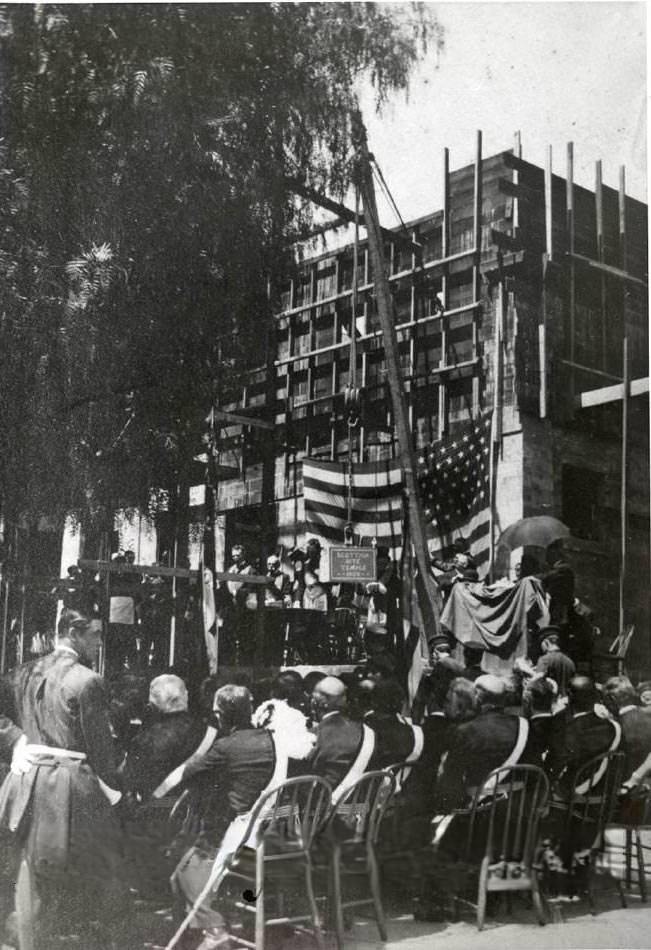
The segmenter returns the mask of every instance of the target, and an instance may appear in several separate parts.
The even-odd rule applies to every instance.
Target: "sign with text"
[[[330,580],[334,582],[350,582],[369,583],[376,580],[376,550],[372,548],[367,548],[348,546],[341,546],[337,547],[330,547],[329,552]]]

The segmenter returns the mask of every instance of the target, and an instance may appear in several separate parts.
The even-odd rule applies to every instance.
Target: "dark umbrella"
[[[535,546],[544,548],[561,539],[569,537],[570,531],[566,525],[556,518],[549,516],[535,516],[522,519],[507,528],[499,538],[498,546],[505,546],[511,549],[527,546]]]

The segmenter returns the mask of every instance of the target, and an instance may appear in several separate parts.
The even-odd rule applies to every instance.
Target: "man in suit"
[[[420,727],[412,725],[402,717],[401,712],[404,702],[404,692],[399,682],[394,679],[381,679],[376,682],[371,695],[372,708],[364,714],[364,722],[372,728],[375,734],[375,750],[369,766],[370,770],[383,769],[395,764],[418,760],[422,752],[423,744],[423,736]]]
[[[599,697],[592,679],[586,676],[576,676],[570,681],[568,693],[570,704],[566,721],[564,743],[549,751],[545,766],[552,785],[551,807],[542,824],[542,835],[548,842],[544,860],[553,872],[557,860],[567,870],[574,860],[574,855],[592,846],[595,834],[593,821],[596,820],[599,803],[598,797],[603,787],[607,765],[607,754],[620,749],[622,732],[618,722],[608,716],[606,710],[596,704]],[[569,817],[568,812],[573,794],[587,794],[596,798],[594,806],[589,806],[586,814],[592,821],[583,821],[579,815]],[[598,760],[590,775],[583,775],[581,786],[575,785],[579,771],[594,759]]]
[[[560,696],[566,696],[569,683],[576,672],[576,667],[571,658],[561,651],[560,643],[561,635],[560,627],[555,626],[549,626],[542,629],[540,633],[542,654],[536,663],[536,672],[550,678],[556,682]]]
[[[351,719],[344,714],[346,703],[346,687],[338,677],[326,676],[315,685],[312,695],[312,717],[317,723],[315,748],[306,763],[307,772],[324,778],[331,786],[335,794],[343,793],[345,787],[368,770],[375,745],[374,733],[369,726]]]
[[[188,695],[186,685],[180,677],[170,674],[164,674],[153,679],[149,689],[149,704],[150,712],[147,720],[128,746],[125,760],[121,768],[125,790],[131,793],[139,800],[146,800],[163,779],[175,768],[187,760],[198,748],[205,733],[205,726],[188,712]]]
[[[471,720],[455,727],[449,740],[449,750],[437,788],[436,798],[442,813],[463,806],[493,770],[506,763],[515,764],[523,760],[529,732],[528,723],[521,717],[505,713],[504,707],[507,691],[505,680],[493,675],[485,674],[476,679],[474,684],[479,697],[480,713]]]
[[[477,716],[452,728],[450,732],[448,751],[435,792],[435,804],[439,815],[433,822],[434,834],[432,844],[436,857],[425,873],[420,899],[415,910],[416,917],[434,920],[446,919],[446,897],[453,879],[448,862],[454,864],[465,852],[469,829],[470,810],[452,814],[452,810],[469,806],[477,789],[483,786],[490,773],[497,768],[522,762],[525,755],[529,728],[526,719],[506,713],[504,708],[507,695],[507,683],[497,676],[485,674],[475,680],[474,687],[477,691],[481,710]],[[485,840],[476,821],[473,837],[473,849],[479,862],[483,854]]]
[[[564,711],[554,715],[552,709],[558,694],[558,687],[555,681],[544,676],[537,675],[528,680],[524,685],[522,706],[524,715],[529,719],[529,735],[526,758],[527,763],[543,768],[550,754],[555,755],[564,742],[565,722]]]
[[[204,779],[204,791],[210,793],[201,797],[205,809],[201,815],[201,829],[192,846],[181,859],[172,877],[173,889],[189,911],[208,881],[219,849],[217,843],[221,842],[235,819],[249,814],[261,794],[275,777],[277,761],[275,746],[271,733],[265,729],[255,729],[251,727],[252,701],[249,691],[244,687],[228,685],[216,690],[214,706],[219,724],[219,737],[203,755],[194,757],[170,775],[156,791],[156,796],[161,797],[180,781],[188,782],[199,777]],[[227,943],[228,937],[221,914],[213,908],[208,898],[195,911],[191,925],[192,929],[203,931],[203,938],[197,950],[212,950]],[[242,832],[247,829],[244,822]]]
[[[12,755],[12,769],[1,788],[0,825],[11,832],[20,857],[15,899],[20,950],[51,947],[57,921],[75,928],[88,948],[97,946],[98,935],[92,929],[98,919],[103,931],[101,947],[125,946],[128,903],[123,881],[122,834],[114,810],[121,797],[103,682],[91,668],[101,643],[101,621],[93,615],[89,606],[65,607],[58,625],[58,645],[52,653],[18,667],[0,686],[0,741],[4,752]]]
[[[626,760],[624,772],[624,780],[628,780],[632,773],[640,767],[651,751],[651,717],[641,709],[637,693],[629,679],[623,675],[609,678],[604,687],[603,694],[606,704],[618,718],[623,734],[623,748],[626,754]]]
[[[550,622],[560,628],[561,634],[561,648],[566,649],[569,644],[570,630],[574,614],[575,580],[574,571],[565,558],[561,541],[548,546],[547,557],[548,570],[543,574],[541,579],[546,592],[549,596]]]
[[[572,678],[568,690],[569,704],[569,715],[565,729],[564,743],[552,751],[546,760],[546,770],[555,787],[554,791],[557,797],[565,801],[569,800],[578,771],[592,759],[598,756],[604,756],[610,751],[617,751],[621,743],[621,729],[620,724],[594,709],[599,697],[592,679],[586,676],[579,675]],[[598,784],[593,787],[598,790]]]

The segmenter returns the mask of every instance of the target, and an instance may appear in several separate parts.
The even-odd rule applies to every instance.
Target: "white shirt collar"
[[[582,717],[593,713],[593,710],[589,710],[577,713],[573,714],[573,719],[581,718]]]
[[[61,652],[67,652],[72,654],[78,658],[79,657],[79,653],[71,647],[66,644],[58,643],[55,648],[56,651]]]
[[[546,718],[552,718],[552,713],[550,712],[541,712],[535,714],[531,716],[531,722],[535,719]]]
[[[619,713],[621,715],[635,709],[639,708],[638,706],[634,704],[630,704],[620,708]]]
[[[320,721],[322,722],[326,719],[335,715],[340,715],[342,711],[338,710],[331,710],[322,716]]]

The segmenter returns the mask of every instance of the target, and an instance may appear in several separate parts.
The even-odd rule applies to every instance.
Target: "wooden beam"
[[[342,204],[318,192],[303,185],[297,179],[290,178],[286,179],[288,187],[300,196],[334,214],[347,223],[355,223],[355,212]],[[415,254],[422,255],[422,245],[411,240],[400,232],[380,227],[381,232],[383,237],[395,242],[410,250]],[[362,226],[366,224],[363,214],[361,215],[359,221]]]
[[[216,420],[227,422],[234,425],[240,425],[269,430],[274,430],[275,426],[273,422],[232,412],[219,409],[214,409],[214,416]]]
[[[482,204],[482,131],[478,130],[476,136],[476,147],[474,169],[474,199],[473,220],[474,242],[475,255],[473,263],[473,300],[479,300],[481,289],[481,271],[480,267],[482,242],[481,220]],[[479,376],[474,376],[472,382],[472,407],[473,417],[476,417],[479,411]],[[479,338],[477,315],[473,315],[472,334],[473,357],[477,357],[479,350]]]
[[[83,569],[92,570],[100,574],[133,575],[142,575],[176,578],[198,579],[201,572],[185,568],[170,567],[155,565],[132,565],[118,564],[112,561],[108,561],[88,559],[78,559],[78,566]],[[268,583],[268,578],[261,575],[245,575],[229,572],[214,572],[214,580],[237,582],[258,585]]]
[[[575,246],[574,190],[574,161],[573,142],[568,142],[567,147],[566,203],[566,217],[567,237],[570,259],[570,287],[569,316],[569,357],[571,361],[575,361],[575,324],[576,302],[576,281],[574,256]],[[570,386],[571,400],[573,405],[575,393],[575,372],[570,370]]]
[[[553,247],[552,234],[553,214],[552,171],[552,146],[548,146],[545,173],[545,181],[544,185],[545,197],[545,240],[547,260],[549,261],[553,260]]]
[[[622,280],[622,281],[640,286],[646,289],[648,288],[648,282],[629,273],[626,270],[609,265],[577,253],[567,252],[566,256],[572,261],[578,263],[588,266],[600,272]]]
[[[624,399],[625,388],[623,382],[615,385],[587,391],[576,396],[576,404],[578,408],[588,408]],[[642,395],[649,392],[649,378],[645,377],[631,381],[629,385],[629,396],[632,397]]]
[[[418,571],[415,581],[426,636],[430,637],[440,632],[440,620],[431,569],[425,529],[425,515],[418,482],[416,457],[409,427],[407,402],[401,372],[393,303],[386,274],[383,244],[378,220],[374,186],[368,151],[366,132],[360,115],[356,115],[355,133],[360,192],[365,213],[368,242],[374,276],[377,311],[384,338],[385,360],[396,433],[398,437],[409,505],[409,525]]]
[[[450,245],[450,199],[449,176],[449,150],[446,146],[443,155],[443,209],[442,232],[442,245],[441,249],[443,259],[448,258]],[[438,439],[442,439],[445,432],[447,411],[446,400],[447,394],[445,380],[441,376],[438,391]],[[440,333],[441,346],[439,368],[444,367],[447,362],[448,336],[448,328],[449,320],[448,315],[444,312],[440,323],[441,335]],[[443,269],[442,280],[442,300],[444,311],[447,311],[449,296],[449,268],[446,264]]]
[[[620,503],[621,531],[620,566],[619,599],[619,624],[618,633],[622,633],[624,629],[625,615],[625,597],[627,554],[627,530],[628,526],[627,507],[627,478],[628,418],[630,370],[628,356],[628,338],[624,334],[623,345],[622,423],[621,464],[621,498]]]
[[[561,363],[573,369],[614,381],[618,383],[621,382],[621,377],[617,375],[600,370],[590,366],[573,361],[562,359]]]

